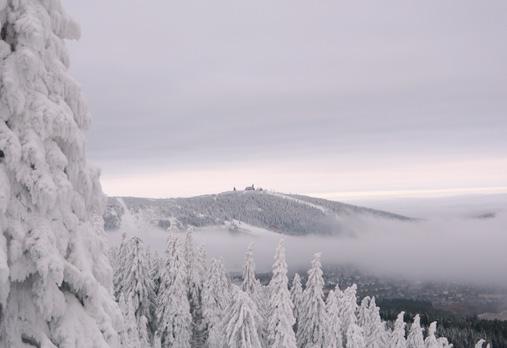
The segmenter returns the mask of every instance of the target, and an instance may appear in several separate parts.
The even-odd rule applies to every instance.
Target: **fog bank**
[[[370,218],[349,218],[343,222],[351,233],[334,237],[305,236],[301,237],[285,236],[266,230],[240,223],[240,231],[235,233],[230,232],[228,226],[203,227],[194,230],[194,238],[198,244],[203,244],[211,257],[219,257],[223,258],[229,271],[240,271],[243,264],[244,253],[250,243],[254,243],[257,270],[262,272],[270,270],[277,241],[281,238],[286,240],[287,260],[290,268],[308,268],[312,256],[315,252],[322,251],[322,260],[325,265],[334,264],[352,264],[361,269],[377,275],[398,276],[415,280],[457,281],[490,286],[496,285],[507,286],[507,255],[505,251],[507,244],[507,216],[506,212],[497,214],[494,218],[479,219],[454,218],[404,222]],[[131,225],[122,227],[120,231],[107,233],[113,243],[117,243],[123,230],[130,235],[140,235],[149,247],[163,253],[167,232],[151,226],[137,226]]]

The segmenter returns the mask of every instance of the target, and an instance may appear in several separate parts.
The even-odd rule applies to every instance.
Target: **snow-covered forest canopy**
[[[374,298],[357,299],[355,286],[325,292],[319,253],[315,254],[305,285],[297,274],[289,283],[283,240],[276,249],[269,285],[262,285],[256,277],[253,249],[247,251],[242,284],[232,284],[220,259],[208,259],[205,249],[194,244],[191,233],[169,233],[165,255],[160,256],[145,248],[140,237],[125,238],[118,248],[108,248],[104,234],[102,218],[105,200],[99,181],[99,171],[88,164],[85,149],[85,132],[91,120],[78,84],[68,73],[70,61],[63,40],[80,38],[80,27],[67,16],[59,0],[0,0],[0,118],[0,258],[0,347],[74,348],[216,347],[246,348],[263,347],[345,347],[349,348],[372,347],[442,348],[452,346],[445,337],[438,337],[436,322],[422,328],[419,316],[407,319],[402,311],[394,323],[382,321]]]
[[[409,318],[402,311],[394,322],[383,321],[374,296],[358,299],[356,284],[341,290],[338,285],[330,291],[325,291],[323,273],[320,261],[320,253],[315,253],[303,285],[298,273],[289,281],[284,242],[280,240],[274,255],[271,278],[268,284],[262,284],[256,277],[254,251],[251,245],[246,252],[241,282],[233,282],[225,271],[222,259],[209,259],[203,246],[196,246],[191,231],[183,232],[169,232],[165,254],[161,256],[147,248],[139,237],[124,238],[119,246],[111,249],[110,257],[115,271],[114,284],[115,298],[119,301],[124,320],[120,338],[124,347],[302,347],[364,348],[369,347],[443,348],[453,346],[447,338],[438,336],[437,322],[433,322],[427,327],[422,326],[419,314]],[[477,347],[482,347],[484,342],[478,342]]]

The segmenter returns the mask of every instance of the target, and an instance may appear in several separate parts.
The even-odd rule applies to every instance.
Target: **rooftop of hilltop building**
[[[256,188],[254,184],[250,185],[252,186],[246,186],[244,190],[245,191],[263,191],[263,188],[261,187]],[[233,186],[233,191],[236,192],[238,191],[235,186],[234,188]]]

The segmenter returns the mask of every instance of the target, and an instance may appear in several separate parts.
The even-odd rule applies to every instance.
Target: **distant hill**
[[[155,199],[128,197],[113,197],[109,198],[104,218],[106,231],[120,228],[125,218],[134,219],[147,222],[162,229],[174,227],[180,228],[221,225],[235,221],[243,222],[250,225],[289,235],[328,234],[340,233],[340,225],[345,218],[352,218],[371,217],[402,221],[414,221],[414,219],[391,213],[303,195],[285,194],[268,191],[231,191],[222,193],[185,198]]]

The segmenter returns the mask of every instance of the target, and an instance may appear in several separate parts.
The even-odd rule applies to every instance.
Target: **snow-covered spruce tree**
[[[212,259],[203,287],[202,298],[203,321],[205,326],[205,336],[207,348],[217,348],[222,347],[222,338],[223,336],[221,324],[230,299],[230,292],[228,287],[224,286],[224,280],[223,267],[218,259]]]
[[[253,251],[253,244],[250,244],[245,255],[245,263],[243,269],[243,280],[241,288],[245,292],[250,296],[256,305],[259,313],[262,319],[259,323],[260,331],[260,336],[261,342],[266,343],[268,334],[267,329],[269,310],[269,289],[261,285],[255,274],[255,263]]]
[[[127,249],[122,254],[124,258],[121,262],[124,265],[122,269],[124,273],[122,283],[118,285],[117,291],[124,294],[127,299],[131,298],[133,305],[139,331],[142,342],[146,343],[151,342],[152,331],[154,331],[155,324],[154,309],[155,299],[154,284],[151,275],[151,269],[148,257],[142,241],[139,237],[132,237],[127,242],[125,248]]]
[[[183,247],[181,242],[171,233],[168,240],[167,260],[162,274],[160,290],[158,298],[157,316],[158,320],[158,333],[161,339],[161,347],[166,348],[172,347],[183,348],[190,348],[190,343],[192,331],[192,321],[189,302],[187,297],[188,293],[186,269],[186,265],[183,254]]]
[[[361,301],[361,303],[358,309],[357,318],[357,322],[360,327],[364,327],[369,318],[369,309],[370,297],[366,296]]]
[[[413,322],[410,327],[407,339],[407,348],[424,348],[424,344],[423,329],[421,328],[420,321],[420,316],[416,315],[413,320]]]
[[[287,265],[285,257],[285,249],[283,240],[280,240],[275,255],[275,259],[272,270],[273,274],[270,283],[269,316],[268,317],[268,347],[285,348],[296,348],[296,340],[293,328],[295,321],[293,314],[293,306],[288,288]]]
[[[127,238],[126,233],[123,233],[121,242],[120,242],[119,246],[110,248],[110,260],[113,270],[113,288],[114,296],[118,302],[122,293],[124,293],[123,289],[127,272],[128,265],[126,261],[128,256],[127,255],[130,239]]]
[[[126,301],[124,294],[122,293],[119,300],[119,304],[123,317],[123,326],[120,334],[121,348],[141,348],[141,341],[139,335],[136,318],[135,317],[134,309],[131,298]]]
[[[224,263],[222,258],[220,258],[217,263],[217,273],[220,283],[222,291],[225,297],[227,302],[230,302],[230,297],[232,289],[231,283],[225,271],[225,268]]]
[[[232,294],[233,298],[231,303],[226,310],[222,325],[225,337],[224,346],[230,348],[262,348],[262,347],[258,332],[259,322],[262,318],[258,312],[256,305],[249,295],[236,286],[233,286]]]
[[[89,124],[89,114],[77,83],[68,73],[69,61],[64,39],[79,39],[80,27],[66,15],[59,0],[44,1],[4,0],[0,2],[0,171],[0,347],[36,346],[51,347],[102,347],[117,346],[121,320],[121,313],[111,294],[112,270],[106,254],[102,222],[104,199],[98,179],[100,173],[88,165],[85,154],[84,132]]]
[[[312,261],[312,266],[308,273],[308,278],[303,296],[303,302],[297,336],[297,340],[298,346],[302,348],[311,347],[325,347],[327,330],[327,324],[328,320],[323,297],[323,289],[324,283],[320,260],[320,253],[316,253]]]
[[[200,283],[194,288],[198,288],[198,299],[197,306],[191,311],[192,315],[193,327],[192,338],[191,343],[193,347],[199,347],[204,346],[206,339],[206,335],[205,324],[203,314],[203,307],[202,302],[204,282],[207,272],[207,256],[204,247],[200,246],[195,252],[194,277],[194,284]]]
[[[379,339],[380,347],[389,347],[392,331],[392,329],[388,327],[387,323],[386,322],[382,322],[382,330],[380,331],[380,335]]]
[[[203,346],[202,317],[202,310],[201,297],[203,282],[201,266],[198,259],[198,252],[194,245],[191,229],[187,229],[184,240],[183,249],[186,273],[186,284],[188,291],[188,299],[190,306],[190,311],[192,318],[192,346]]]
[[[357,307],[357,299],[356,294],[357,290],[357,286],[354,284],[344,290],[340,297],[340,316],[342,320],[342,326],[343,334],[345,338],[345,342],[346,344],[347,334],[350,325],[357,324],[357,319],[356,315]]]
[[[428,348],[441,348],[436,337],[437,322],[432,322],[429,327],[428,330],[428,335],[425,340],[425,347]]]
[[[199,272],[196,259],[197,255],[194,245],[191,230],[187,230],[185,234],[184,244],[183,248],[184,256],[186,280],[187,286],[189,290],[189,299],[191,306],[199,307],[200,297],[200,292],[202,288],[202,283]]]
[[[122,239],[118,247],[114,247],[110,248],[109,254],[110,260],[113,270],[113,289],[116,300],[119,300],[122,290],[126,273],[127,273],[125,267],[127,267],[126,262],[125,264],[128,243],[129,239],[128,240],[125,231],[122,235]]]
[[[354,322],[349,325],[349,326],[347,330],[346,339],[346,348],[364,348],[365,344],[362,329]]]
[[[369,302],[368,311],[368,317],[363,327],[363,332],[365,343],[367,348],[379,348],[387,346],[390,336],[386,334],[385,329],[385,323],[382,322],[380,315],[380,308],[376,304],[375,297],[372,297]]]
[[[292,281],[291,294],[291,298],[293,305],[293,312],[295,320],[294,331],[297,332],[300,313],[302,306],[303,296],[303,292],[300,275],[296,272]]]
[[[483,348],[483,346],[486,341],[483,339],[481,339],[476,343],[475,348]]]
[[[154,252],[149,249],[148,248],[147,253],[148,263],[150,271],[150,277],[152,281],[153,285],[153,290],[156,298],[158,295],[161,279],[161,275],[162,271],[161,271],[163,263],[161,259],[156,251]]]
[[[247,252],[245,256],[245,261],[243,269],[243,275],[242,290],[251,296],[255,301],[260,284],[255,275],[255,262],[253,254],[253,243],[248,246]]]
[[[403,311],[398,314],[396,321],[395,320],[393,331],[391,335],[389,347],[396,348],[406,348],[407,344],[406,345],[405,332],[405,327],[406,325],[404,321],[404,315],[405,313]]]
[[[122,316],[122,321],[118,332],[119,344],[122,346],[128,346],[127,342],[128,340],[128,336],[127,338],[128,331],[127,329],[128,325],[127,320],[125,315],[128,311],[127,304],[124,296],[122,295],[119,300],[118,302],[119,306]],[[135,329],[136,335],[137,333],[137,326]]]
[[[271,294],[271,290],[269,284],[265,286],[259,283],[259,287],[256,304],[258,309],[258,311],[261,316],[262,320],[259,325],[260,329],[260,336],[261,342],[264,346],[268,340],[268,330],[269,306],[270,298]]]
[[[334,291],[332,290],[327,294],[326,306],[326,310],[328,318],[328,330],[326,343],[326,347],[331,348],[343,348],[343,344],[341,323],[341,319],[339,314],[338,301]]]
[[[204,282],[206,278],[208,270],[208,258],[206,250],[201,244],[197,249],[196,264],[197,272],[201,280],[202,284],[202,286],[204,286]]]

